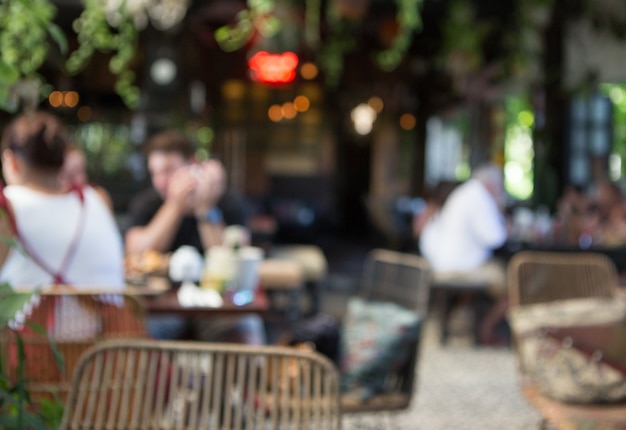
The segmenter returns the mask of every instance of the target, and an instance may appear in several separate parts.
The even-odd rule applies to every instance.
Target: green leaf
[[[8,323],[8,322],[14,318],[17,312],[21,311],[31,298],[32,293],[17,293],[7,284],[0,284],[0,327],[5,327]]]
[[[54,392],[54,399],[42,398],[38,400],[40,415],[45,422],[50,424],[50,426],[54,428],[58,428],[62,419],[64,411],[64,405],[62,399],[58,395],[58,393]]]
[[[9,87],[15,83],[19,80],[19,72],[13,67],[0,60],[0,80],[2,87]]]
[[[68,45],[67,40],[63,31],[59,26],[51,22],[48,28],[48,32],[59,48],[61,54],[65,55],[68,51]]]
[[[5,413],[0,415],[0,429],[22,429],[31,428],[37,430],[49,430],[49,428],[43,420],[36,415],[28,411],[28,408],[18,399],[6,392],[0,390],[0,404],[5,402],[16,407],[14,415],[9,415]]]

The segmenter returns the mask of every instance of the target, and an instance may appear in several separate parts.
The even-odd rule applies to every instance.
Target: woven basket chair
[[[594,297],[611,297],[619,293],[617,270],[611,260],[603,254],[590,252],[572,253],[545,252],[539,251],[523,251],[514,255],[510,261],[508,267],[509,297],[511,306],[519,306],[538,303],[544,303],[564,299]]]
[[[568,252],[564,253],[537,251],[522,251],[512,257],[508,266],[509,300],[511,308],[566,299],[612,297],[623,294],[618,285],[618,276],[613,262],[606,256],[600,253],[584,252],[576,253]],[[520,385],[523,394],[530,404],[542,414],[541,428],[574,429],[580,428],[609,429],[626,429],[626,404],[587,405],[569,404],[552,399],[542,394],[538,387],[529,381],[519,358]],[[513,332],[514,346],[520,341]]]
[[[86,352],[77,366],[60,429],[191,429],[206,428],[236,430],[243,429],[303,429],[336,430],[341,428],[338,374],[333,364],[319,353],[286,347],[174,341],[137,341],[122,340],[103,342]]]
[[[142,308],[135,297],[127,295],[103,295],[78,291],[72,288],[56,287],[40,295],[40,302],[32,311],[21,328],[17,330],[4,329],[0,333],[0,349],[7,376],[14,381],[17,375],[18,360],[17,337],[22,339],[25,355],[24,374],[27,381],[26,388],[34,401],[42,397],[58,397],[63,400],[69,390],[72,373],[81,354],[96,343],[109,338],[147,338],[144,313]],[[51,344],[54,344],[64,361],[60,367]],[[33,329],[33,325],[46,331]]]
[[[366,256],[360,284],[359,296],[365,300],[393,302],[414,311],[425,318],[427,314],[432,274],[430,266],[423,258],[417,255],[382,249],[374,249]],[[352,399],[344,397],[342,404],[342,411],[348,413],[399,410],[408,408],[413,399],[420,345],[419,340],[412,345],[409,360],[396,372],[391,372],[387,378],[385,390],[383,394],[376,395],[366,401],[356,402]]]

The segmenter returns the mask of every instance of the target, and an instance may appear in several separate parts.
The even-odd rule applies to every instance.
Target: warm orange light
[[[64,97],[62,92],[58,91],[52,91],[49,96],[48,100],[50,105],[55,108],[60,107],[63,103],[63,101]]]
[[[310,106],[310,102],[308,98],[306,96],[300,95],[295,98],[293,103],[295,107],[298,112],[304,112],[308,110]]]
[[[73,91],[68,91],[64,93],[63,97],[64,105],[71,108],[75,107],[78,103],[79,99],[79,96],[77,92]]]
[[[316,78],[318,74],[318,69],[317,67],[314,63],[308,62],[302,65],[300,69],[300,75],[306,80],[311,80]]]
[[[268,116],[271,121],[276,122],[282,120],[283,116],[283,114],[282,107],[278,105],[272,105],[268,110]]]
[[[410,130],[414,128],[416,124],[416,119],[414,115],[406,113],[401,116],[399,122],[401,127],[405,130]]]
[[[295,115],[296,117],[298,111],[297,110],[293,103],[289,102],[285,102],[282,107],[282,111],[284,118],[289,120],[295,118]]]
[[[239,80],[233,79],[228,79],[222,86],[222,93],[226,99],[231,100],[238,100],[243,99],[245,95],[246,89],[244,82]]]
[[[372,97],[368,100],[368,105],[372,108],[373,108],[376,113],[380,113],[383,110],[384,104],[381,98],[376,96]]]
[[[90,120],[92,115],[92,111],[90,107],[88,106],[82,106],[78,109],[77,114],[77,116],[80,121],[85,122],[89,121]]]
[[[256,81],[275,84],[286,83],[293,81],[295,77],[295,70],[298,63],[298,58],[296,54],[292,52],[286,52],[282,54],[272,54],[265,51],[259,51],[249,59],[248,63],[250,70],[251,78]]]

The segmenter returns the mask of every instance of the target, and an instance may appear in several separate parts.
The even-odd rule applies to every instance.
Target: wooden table
[[[224,305],[217,308],[205,306],[191,307],[184,307],[180,305],[177,296],[177,289],[170,287],[169,280],[165,277],[150,277],[146,280],[146,284],[136,285],[129,285],[126,292],[139,297],[145,309],[147,314],[175,314],[189,317],[199,315],[239,315],[249,313],[266,314],[277,310],[270,299],[270,293],[274,296],[277,292],[288,294],[289,298],[286,313],[291,320],[297,319],[299,295],[303,285],[302,269],[294,262],[267,259],[262,261],[259,270],[259,282],[262,287],[257,290],[252,302],[241,306],[235,304],[232,299],[232,294],[227,294],[224,298]]]
[[[269,311],[270,307],[268,298],[264,290],[261,289],[257,290],[252,302],[248,304],[239,306],[234,304],[232,300],[232,296],[228,294],[224,297],[224,304],[219,307],[198,306],[190,307],[183,307],[179,302],[177,295],[177,289],[173,288],[159,295],[145,295],[141,296],[141,300],[145,309],[148,314],[175,314],[190,317],[200,315],[204,316],[211,315],[239,315],[249,313],[254,313],[263,314]]]

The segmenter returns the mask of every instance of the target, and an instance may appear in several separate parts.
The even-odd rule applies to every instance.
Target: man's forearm
[[[198,229],[203,246],[204,249],[206,250],[213,246],[221,245],[223,240],[223,233],[225,227],[223,223],[212,223],[200,220],[198,220]]]
[[[167,252],[170,247],[181,222],[183,215],[180,210],[175,204],[165,203],[161,207],[150,222],[146,226],[140,227],[134,227],[129,230],[126,235],[126,253],[135,253],[147,250],[154,250],[160,252]]]

